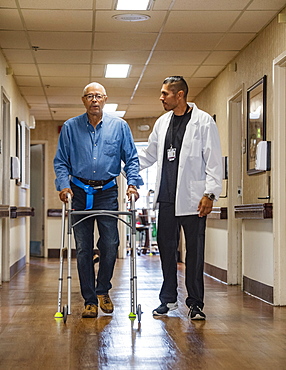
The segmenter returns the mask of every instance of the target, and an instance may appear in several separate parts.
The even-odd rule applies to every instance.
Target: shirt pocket
[[[118,151],[119,144],[118,140],[104,140],[104,144],[103,151],[104,155],[110,156],[111,157],[116,155]]]

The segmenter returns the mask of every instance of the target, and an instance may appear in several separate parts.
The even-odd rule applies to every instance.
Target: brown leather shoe
[[[96,318],[98,315],[98,306],[92,304],[90,305],[86,305],[84,311],[82,313],[82,317],[85,318]]]
[[[106,295],[97,295],[97,299],[98,298],[101,310],[105,313],[112,313],[114,309],[113,303],[112,302],[108,294],[104,294]]]

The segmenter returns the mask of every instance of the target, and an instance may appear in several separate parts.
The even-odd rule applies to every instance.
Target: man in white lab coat
[[[183,228],[186,241],[186,264],[185,281],[187,292],[186,305],[190,308],[189,315],[191,319],[205,319],[206,317],[203,311],[204,303],[204,286],[203,277],[206,215],[211,212],[214,200],[218,200],[222,187],[222,160],[219,136],[216,124],[211,116],[198,108],[194,103],[187,103],[188,86],[182,76],[173,76],[165,79],[162,86],[160,99],[166,112],[156,121],[148,142],[148,147],[139,153],[140,169],[148,167],[157,161],[157,175],[154,196],[154,208],[159,202],[158,229],[157,237],[163,273],[163,282],[159,296],[161,302],[160,306],[153,310],[153,316],[165,315],[178,307],[177,298],[177,254],[181,225]]]

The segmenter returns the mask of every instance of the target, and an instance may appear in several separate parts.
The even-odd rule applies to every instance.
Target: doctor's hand
[[[207,216],[212,210],[213,205],[213,201],[208,198],[209,197],[203,196],[199,203],[198,207],[199,215],[197,216],[202,217]]]
[[[59,192],[59,194],[60,200],[65,203],[67,203],[68,202],[67,193],[70,193],[72,199],[73,195],[73,193],[71,189],[69,188],[65,188],[63,189]]]

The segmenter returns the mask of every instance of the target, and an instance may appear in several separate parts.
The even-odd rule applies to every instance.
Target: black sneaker
[[[190,320],[205,320],[206,318],[206,316],[200,308],[200,307],[196,306],[191,306],[190,309],[188,316],[192,319]]]
[[[161,303],[161,305],[152,311],[154,317],[155,316],[168,315],[166,314],[170,311],[172,311],[178,308],[178,303],[176,302],[174,303]]]

